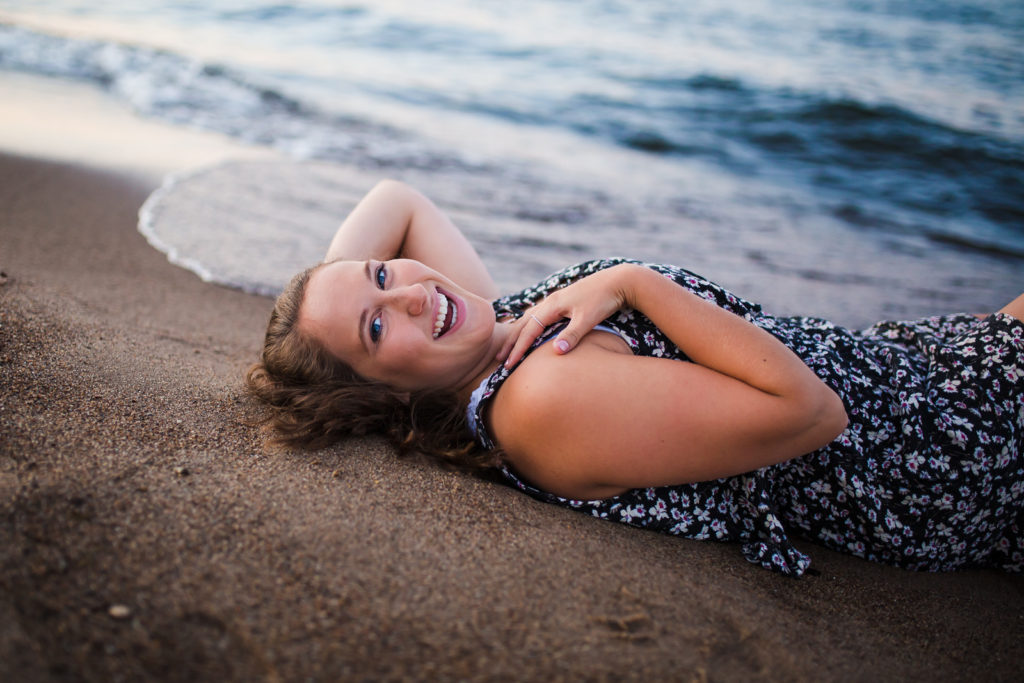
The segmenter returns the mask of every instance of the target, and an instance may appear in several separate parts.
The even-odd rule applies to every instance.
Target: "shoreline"
[[[259,431],[246,424],[256,413],[242,391],[241,376],[258,351],[270,300],[211,284],[167,262],[135,229],[138,207],[159,182],[150,170],[177,163],[156,154],[135,164],[87,155],[61,161],[0,153],[0,268],[8,278],[0,287],[0,679],[26,681],[141,679],[172,680],[500,679],[680,679],[771,680],[1016,678],[1023,656],[1024,577],[988,571],[920,575],[844,556],[801,542],[820,574],[795,581],[745,563],[736,544],[702,543],[653,534],[539,503],[500,485],[412,459],[399,460],[381,440],[367,437],[311,454],[265,451]]]
[[[0,71],[0,87],[9,103],[0,112],[0,150],[7,154],[113,170],[142,179],[154,189],[171,173],[215,164],[228,159],[270,159],[281,158],[274,150],[246,144],[216,133],[180,127],[141,117],[124,104],[103,93],[99,88],[61,78]]]

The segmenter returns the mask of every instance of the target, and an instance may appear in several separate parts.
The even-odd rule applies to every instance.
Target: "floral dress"
[[[602,500],[572,500],[541,491],[506,466],[501,470],[512,485],[541,500],[573,508],[606,519],[690,538],[740,542],[743,555],[750,561],[785,574],[803,575],[811,559],[791,544],[790,536],[799,536],[842,552],[910,569],[939,571],[970,567],[991,567],[1020,572],[1024,566],[1024,463],[1020,448],[1024,419],[1024,323],[1006,314],[995,314],[982,321],[964,313],[909,322],[882,322],[862,331],[851,331],[817,318],[769,316],[755,305],[680,267],[645,264],[684,287],[763,328],[784,343],[842,398],[849,417],[848,427],[828,446],[803,456],[740,475],[710,481],[634,490]],[[638,310],[625,310],[603,321],[628,343],[634,354],[687,361],[682,351]],[[494,301],[497,319],[515,318],[555,289],[626,259],[590,261],[556,273],[536,286]],[[480,445],[496,448],[487,428],[486,407],[511,371],[501,367],[480,385],[467,412]],[[554,337],[565,322],[549,327],[532,348]]]

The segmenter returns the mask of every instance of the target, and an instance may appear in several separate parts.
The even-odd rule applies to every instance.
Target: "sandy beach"
[[[125,157],[21,145],[1,141],[0,173],[0,607],[0,681],[126,680],[281,681],[389,680],[1018,680],[1024,660],[1024,577],[988,571],[918,575],[803,544],[818,574],[794,581],[744,562],[736,545],[687,541],[632,529],[539,503],[496,483],[395,455],[381,440],[368,438],[312,454],[268,451],[250,422],[257,412],[242,390],[241,376],[257,354],[270,300],[209,284],[167,262],[136,230],[137,210],[165,172],[204,160],[163,157],[145,168]],[[110,115],[85,134],[93,144],[121,133]]]

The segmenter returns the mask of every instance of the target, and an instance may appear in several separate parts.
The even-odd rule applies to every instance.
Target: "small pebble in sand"
[[[121,604],[113,604],[108,609],[108,613],[110,617],[118,620],[122,620],[130,618],[132,614],[132,610],[128,606]]]

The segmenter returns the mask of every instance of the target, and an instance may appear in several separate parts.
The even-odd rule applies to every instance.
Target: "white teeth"
[[[438,338],[443,328],[448,311],[450,305],[452,309],[452,321],[451,325],[453,328],[457,320],[457,315],[458,309],[443,293],[437,291],[439,304],[433,331],[433,338]]]
[[[437,291],[439,303],[437,315],[434,324],[433,337],[437,338],[443,328],[449,305],[447,297],[439,291]]]

